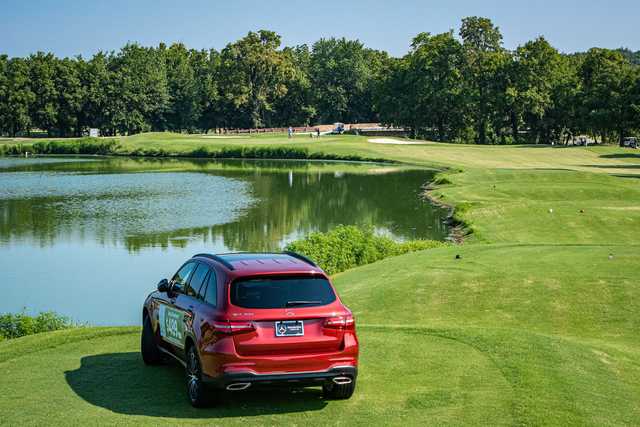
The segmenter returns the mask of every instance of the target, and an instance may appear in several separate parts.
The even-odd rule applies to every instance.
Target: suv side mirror
[[[169,283],[167,279],[163,279],[158,283],[157,288],[157,290],[160,292],[168,292],[169,290]]]

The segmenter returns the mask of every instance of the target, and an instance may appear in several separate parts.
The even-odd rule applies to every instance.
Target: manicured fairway
[[[415,164],[469,168],[494,169],[498,168],[521,169],[566,169],[622,175],[640,175],[640,150],[622,149],[615,147],[605,147],[523,146],[488,146],[447,144],[427,142],[420,145],[404,145],[376,144],[368,142],[369,138],[362,136],[324,136],[319,139],[312,139],[306,136],[298,136],[290,140],[284,135],[270,135],[266,134],[228,138],[208,138],[196,135],[180,135],[168,133],[150,133],[120,138],[122,154],[140,149],[164,149],[173,154],[185,153],[200,147],[204,147],[212,151],[223,147],[246,146],[282,146],[305,147],[312,151],[345,155],[357,155],[373,158],[385,158]]]
[[[371,144],[361,137],[336,137],[302,145],[327,152],[383,157],[407,163],[450,167],[431,196],[458,207],[457,216],[473,231],[464,244],[400,256],[339,274],[334,278],[341,295],[356,315],[362,346],[361,371],[355,397],[345,402],[324,401],[317,389],[298,392],[245,393],[234,398],[224,397],[219,406],[199,411],[189,407],[183,394],[182,371],[175,365],[146,368],[138,357],[138,328],[99,328],[41,335],[0,343],[0,423],[66,425],[92,424],[325,425],[640,425],[640,153],[617,148],[485,147],[425,144],[414,146]],[[122,139],[123,150],[143,146],[164,146],[186,151],[202,144],[202,138],[153,134]],[[213,148],[235,144],[293,144],[284,137],[263,137],[209,141]]]

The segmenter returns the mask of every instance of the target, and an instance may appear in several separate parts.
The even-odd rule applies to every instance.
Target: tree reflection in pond
[[[122,244],[133,253],[151,247],[184,247],[191,241],[215,242],[230,251],[249,250],[267,251],[279,249],[287,242],[317,230],[326,231],[339,224],[369,225],[398,239],[428,238],[442,240],[448,232],[441,221],[446,212],[429,204],[421,196],[421,187],[433,177],[431,171],[389,165],[355,164],[327,162],[255,161],[197,161],[193,160],[108,158],[104,159],[62,159],[21,162],[14,159],[0,164],[0,245],[16,241],[30,241],[40,246],[54,245],[57,240],[83,241],[91,239],[104,245]]]

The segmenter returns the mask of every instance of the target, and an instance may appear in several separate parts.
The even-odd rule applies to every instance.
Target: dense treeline
[[[77,136],[90,127],[99,128],[102,135],[130,134],[148,131],[206,131],[216,128],[235,128],[278,127],[311,123],[315,121],[330,122],[340,120],[352,122],[377,120],[373,101],[374,87],[379,78],[379,70],[389,57],[384,53],[365,48],[360,42],[343,39],[321,39],[310,48],[305,45],[292,48],[281,48],[280,36],[270,31],[260,31],[228,45],[220,52],[188,49],[181,44],[151,48],[129,43],[116,53],[98,53],[88,61],[80,57],[59,59],[50,54],[38,53],[25,58],[10,58],[0,55],[0,133],[10,135],[28,133],[30,129],[40,129],[53,136]]]
[[[36,128],[52,136],[79,136],[89,128],[99,128],[103,136],[122,135],[151,131],[204,132],[220,128],[252,128],[339,122],[380,122],[410,128],[414,135],[445,141],[488,143],[562,142],[575,135],[586,133],[608,141],[617,140],[640,129],[640,54],[626,49],[612,50],[594,48],[586,53],[567,55],[561,54],[541,37],[511,51],[504,49],[500,32],[489,19],[473,17],[464,19],[458,37],[452,32],[435,35],[423,32],[414,38],[410,52],[402,58],[391,58],[387,53],[370,49],[358,41],[342,39],[321,39],[311,46],[282,47],[279,35],[269,31],[252,32],[221,50],[193,50],[179,44],[151,47],[128,44],[117,52],[99,52],[88,60],[81,57],[60,59],[41,51],[26,58],[10,58],[0,54],[0,135],[27,135]]]
[[[565,142],[578,134],[588,134],[605,141],[617,141],[640,128],[640,67],[630,62],[638,56],[623,48],[617,51],[594,48],[585,53],[562,55],[542,37],[524,44],[513,51],[504,49],[499,29],[488,19],[472,17],[463,20],[458,39],[452,32],[436,35],[423,33],[414,38],[410,52],[403,58],[393,60],[392,71],[386,74],[381,87],[379,104],[381,117],[385,122],[407,125],[418,135],[440,140],[486,143]]]

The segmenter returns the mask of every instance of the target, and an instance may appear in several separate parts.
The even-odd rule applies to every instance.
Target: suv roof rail
[[[211,259],[216,261],[223,265],[230,270],[235,270],[234,266],[226,260],[216,255],[204,253],[200,253],[193,256],[193,258],[198,257],[203,257]]]
[[[300,260],[314,267],[317,267],[317,264],[307,257],[293,251],[284,251],[283,253]]]

